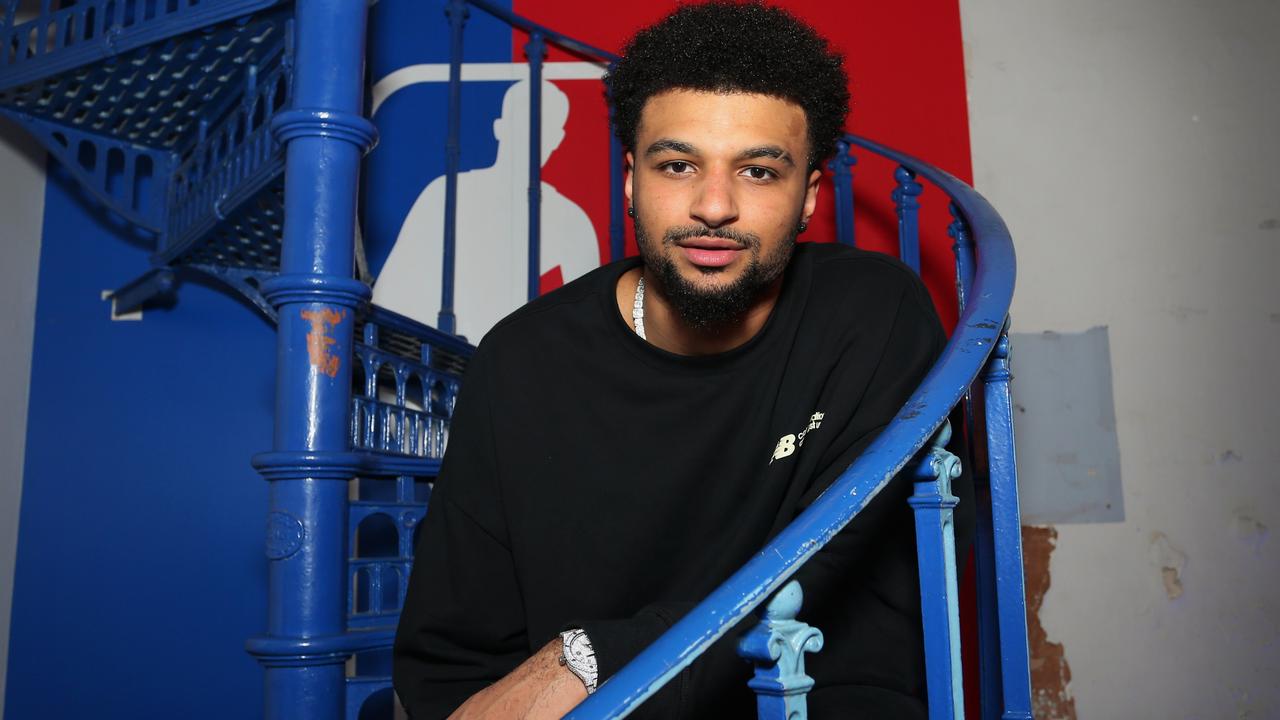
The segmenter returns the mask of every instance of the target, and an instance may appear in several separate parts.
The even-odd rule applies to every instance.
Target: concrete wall
[[[31,364],[36,292],[44,200],[44,154],[30,138],[8,121],[0,119],[0,228],[3,235],[0,266],[0,306],[7,309],[0,317],[0,406],[5,416],[0,423],[0,717],[3,713],[7,667],[9,628],[24,459],[29,382]]]
[[[1274,379],[1280,347],[1280,140],[1280,99],[1275,76],[1280,67],[1280,5],[1271,0],[1238,0],[1220,3],[1155,0],[1001,1],[962,0],[976,186],[999,208],[1013,230],[1021,267],[1013,314],[1016,331],[1075,333],[1100,325],[1109,330],[1124,512],[1121,521],[1059,524],[1047,571],[1052,579],[1037,618],[1051,644],[1060,643],[1068,673],[1059,692],[1038,695],[1044,717],[1274,717],[1280,714],[1277,553],[1269,530],[1280,522],[1275,480],[1280,461],[1280,384]],[[1014,373],[1033,383],[1036,368],[1017,366]]]

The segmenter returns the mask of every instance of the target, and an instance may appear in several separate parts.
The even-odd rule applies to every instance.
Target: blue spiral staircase
[[[270,562],[268,632],[246,644],[266,670],[266,718],[391,718],[390,648],[410,569],[416,535],[445,446],[453,404],[472,347],[452,333],[452,263],[460,114],[460,65],[465,19],[472,6],[529,32],[532,87],[537,88],[547,42],[607,63],[612,56],[480,0],[450,0],[452,47],[444,288],[439,331],[372,305],[355,263],[356,187],[360,159],[376,140],[376,130],[361,114],[366,0],[3,0],[0,30],[0,111],[30,132],[75,180],[87,201],[153,249],[150,266],[112,295],[118,313],[170,295],[188,273],[206,274],[239,293],[276,322],[278,330],[276,428],[273,448],[253,460],[271,486],[265,549]],[[857,148],[896,162],[894,193],[903,259],[918,268],[918,179],[934,185],[951,199],[962,316],[943,357],[893,423],[826,494],[712,595],[575,710],[572,717],[622,717],[742,618],[758,609],[762,621],[741,641],[741,654],[756,664],[760,717],[793,718],[804,714],[803,653],[821,645],[820,630],[795,621],[802,590],[787,578],[898,472],[914,472],[931,717],[962,717],[956,583],[948,485],[958,462],[943,450],[951,408],[964,404],[970,443],[990,461],[976,471],[980,503],[977,548],[982,717],[1031,718],[1016,490],[1009,411],[1006,318],[1013,282],[1013,250],[1000,217],[972,189],[937,169],[861,138],[848,136],[833,161],[840,238],[853,243],[851,168]],[[615,257],[622,254],[621,188],[617,145],[613,145],[611,239]],[[538,247],[537,198],[530,197],[530,288],[536,290]],[[531,156],[537,158],[539,103],[533,94]],[[530,166],[530,187],[540,187],[537,162]]]

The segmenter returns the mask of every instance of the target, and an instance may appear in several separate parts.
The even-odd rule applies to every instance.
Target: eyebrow
[[[747,149],[740,153],[738,157],[739,160],[753,159],[765,157],[772,158],[791,166],[794,166],[794,162],[790,154],[784,149],[778,146],[772,145],[765,145]]]
[[[648,146],[645,152],[645,156],[650,156],[665,152],[672,152],[686,154],[696,154],[696,149],[691,145],[685,142],[669,138],[663,138],[657,140]]]
[[[736,160],[746,160],[766,157],[778,160],[790,166],[794,166],[794,162],[790,154],[780,146],[772,145],[762,145],[743,150],[737,156]],[[645,155],[650,156],[668,152],[693,155],[699,153],[694,146],[686,142],[670,138],[662,138],[655,141],[646,148]]]

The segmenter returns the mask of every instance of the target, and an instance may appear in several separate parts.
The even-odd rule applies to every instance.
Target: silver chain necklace
[[[634,298],[633,312],[632,314],[635,332],[640,338],[647,341],[646,334],[644,328],[644,309],[643,305],[645,290],[645,284],[643,274],[638,282]]]

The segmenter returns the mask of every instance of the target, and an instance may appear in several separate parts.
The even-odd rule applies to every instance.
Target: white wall
[[[1109,326],[1125,512],[1124,522],[1061,525],[1041,619],[1052,641],[1062,643],[1073,678],[1069,688],[1080,718],[1280,717],[1280,598],[1277,591],[1280,560],[1270,528],[1279,528],[1280,384],[1276,379],[1280,350],[1280,87],[1280,4],[1272,0],[1072,0],[962,0],[976,186],[999,208],[1014,233],[1021,268],[1013,312],[1015,330],[1079,332],[1096,325]],[[1183,593],[1168,592],[1165,567],[1172,569]]]
[[[44,200],[44,154],[26,134],[5,119],[0,119],[0,232],[3,238],[0,256],[0,306],[6,310],[0,317],[0,404],[5,414],[0,424],[0,717],[3,713],[7,667],[9,630],[25,445],[27,411],[38,267]]]

